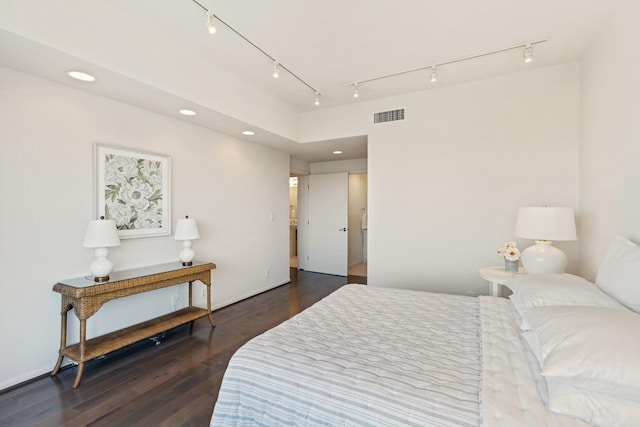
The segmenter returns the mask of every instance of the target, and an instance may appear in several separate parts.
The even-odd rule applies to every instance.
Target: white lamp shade
[[[194,240],[200,237],[196,221],[192,218],[187,217],[183,219],[178,219],[175,232],[174,239],[177,240]]]
[[[573,208],[563,207],[521,207],[518,211],[515,234],[518,237],[536,240],[563,241],[568,241],[577,240],[574,213]]]
[[[120,245],[120,241],[115,221],[111,220],[100,219],[98,220],[91,220],[88,225],[85,235],[83,246],[91,248],[103,248],[116,246]]]

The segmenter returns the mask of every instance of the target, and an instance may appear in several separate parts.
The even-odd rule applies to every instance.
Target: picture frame
[[[115,220],[120,239],[171,235],[171,157],[164,155],[95,143],[95,196],[97,216]]]

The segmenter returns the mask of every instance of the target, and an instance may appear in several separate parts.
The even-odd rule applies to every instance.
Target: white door
[[[348,173],[343,173],[311,175],[308,178],[308,201],[309,205],[308,218],[308,251],[307,270],[322,273],[347,276],[348,266]]]

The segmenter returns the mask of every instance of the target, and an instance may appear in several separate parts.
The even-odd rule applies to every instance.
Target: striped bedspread
[[[353,285],[347,285],[297,316],[250,341],[233,356],[227,369],[211,421],[211,426],[434,426],[477,426],[482,423],[481,408],[482,353],[478,298]]]

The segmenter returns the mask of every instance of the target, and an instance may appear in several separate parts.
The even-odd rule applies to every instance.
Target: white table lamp
[[[183,219],[178,219],[174,239],[183,241],[182,245],[183,247],[179,254],[179,256],[183,266],[188,266],[192,265],[192,262],[195,257],[195,252],[192,248],[192,240],[198,239],[200,236],[195,220],[187,216]]]
[[[83,244],[84,247],[95,248],[95,258],[90,266],[90,270],[93,276],[95,282],[105,282],[109,280],[109,273],[113,272],[114,263],[108,259],[109,252],[107,248],[120,245],[120,241],[116,224],[114,220],[105,220],[103,215],[99,220],[91,220],[88,225]]]
[[[521,258],[523,266],[529,273],[563,273],[567,264],[567,257],[565,253],[552,245],[552,241],[568,241],[577,240],[574,213],[573,208],[563,207],[521,207],[518,211],[515,234],[518,237],[535,240],[535,245],[531,246],[523,251]]]

